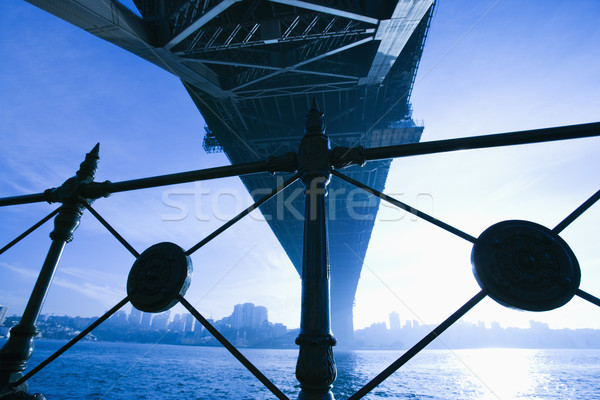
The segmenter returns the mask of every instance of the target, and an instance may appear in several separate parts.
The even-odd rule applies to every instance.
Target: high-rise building
[[[184,332],[185,330],[186,323],[186,319],[184,315],[180,314],[175,314],[172,321],[168,324],[168,328],[172,331],[177,332]]]
[[[401,329],[401,325],[399,315],[397,312],[394,311],[389,314],[390,331],[398,331]]]
[[[142,312],[142,319],[141,317],[140,327],[143,328],[150,328],[151,325],[152,315],[153,314],[144,312],[143,314]]]
[[[7,311],[8,311],[8,307],[0,305],[0,326],[2,326],[6,317]]]
[[[118,311],[110,317],[107,321],[107,323],[112,325],[119,326],[126,326],[127,324],[127,314],[123,311]],[[54,319],[60,318],[58,317],[51,317]]]
[[[284,336],[287,332],[287,327],[284,325],[280,323],[275,323],[273,326],[273,331],[272,329],[273,335],[273,337],[277,337]]]
[[[243,304],[238,304],[234,306],[234,310],[231,316],[231,324],[234,329],[239,329],[244,327],[248,327],[251,325],[251,321],[252,311],[255,306],[251,303],[245,303]]]
[[[194,330],[195,318],[189,313],[185,315],[185,332],[193,332]]]
[[[170,315],[170,310],[154,315],[152,319],[152,328],[162,330],[166,330],[167,328],[168,323]]]
[[[256,306],[253,311],[251,327],[256,328],[254,327],[259,327],[264,322],[268,320],[268,312],[266,307],[262,306]]]
[[[242,304],[238,304],[234,306],[234,308],[233,312],[230,317],[229,317],[232,328],[237,329],[241,328],[242,322],[242,314],[241,310],[242,308]]]
[[[177,332],[184,332],[185,330],[186,319],[185,319],[183,315],[179,314],[178,313],[179,318],[177,320],[174,325],[174,329],[173,330]]]
[[[245,328],[258,328],[263,322],[268,321],[268,311],[266,307],[260,306],[256,306],[252,303],[245,303],[243,304],[238,304],[234,306],[234,310],[231,316],[229,317],[232,328],[236,329]]]
[[[128,318],[128,324],[132,326],[139,326],[141,322],[142,315],[141,311],[132,306],[132,308]]]

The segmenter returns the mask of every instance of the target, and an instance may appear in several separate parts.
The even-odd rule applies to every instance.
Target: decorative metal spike
[[[306,115],[305,128],[306,135],[316,135],[325,133],[325,124],[323,120],[324,113],[319,110],[316,98],[314,96],[311,108]]]
[[[85,159],[80,165],[80,167],[76,174],[77,177],[82,181],[92,181],[96,172],[98,166],[99,156],[99,147],[100,143],[97,143],[94,147],[90,152],[86,154]]]

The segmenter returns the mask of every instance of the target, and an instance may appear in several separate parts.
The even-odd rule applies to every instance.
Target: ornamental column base
[[[33,338],[39,333],[35,327],[24,327],[19,324],[10,329],[10,336],[8,340],[0,350],[0,395],[10,390],[9,387],[10,383],[16,381],[22,376],[22,372],[26,369],[27,363],[33,352]],[[26,390],[26,386],[22,387]]]
[[[332,385],[337,376],[337,371],[332,348],[336,343],[336,339],[331,335],[307,335],[301,334],[296,338],[296,343],[300,346],[298,359],[296,367],[296,377],[300,383],[301,391],[297,400],[334,400],[334,396],[331,392]]]

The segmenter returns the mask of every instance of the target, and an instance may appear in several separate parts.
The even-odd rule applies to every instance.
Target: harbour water
[[[31,379],[29,384],[30,392],[42,392],[51,400],[72,399],[123,400],[146,399],[270,399],[275,398],[223,348],[120,343],[83,342],[78,344]],[[469,350],[427,350],[418,355],[365,398],[370,399],[502,399],[600,399],[600,350],[473,349]],[[335,351],[338,373],[334,389],[336,400],[345,399],[397,358],[402,351]],[[294,375],[297,350],[242,349],[243,353],[291,399],[295,399],[299,390]],[[34,366],[62,345],[60,341],[38,340],[30,365]]]

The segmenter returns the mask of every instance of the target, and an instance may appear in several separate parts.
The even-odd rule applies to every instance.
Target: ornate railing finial
[[[86,154],[84,161],[80,165],[80,167],[76,174],[76,175],[82,182],[85,181],[90,182],[92,181],[97,170],[99,158],[99,149],[100,143],[97,143],[94,147],[90,152]]]
[[[305,125],[305,129],[306,135],[324,134],[325,130],[325,124],[323,120],[324,113],[319,110],[317,102],[315,97],[313,97],[312,106],[308,112],[306,116]]]

